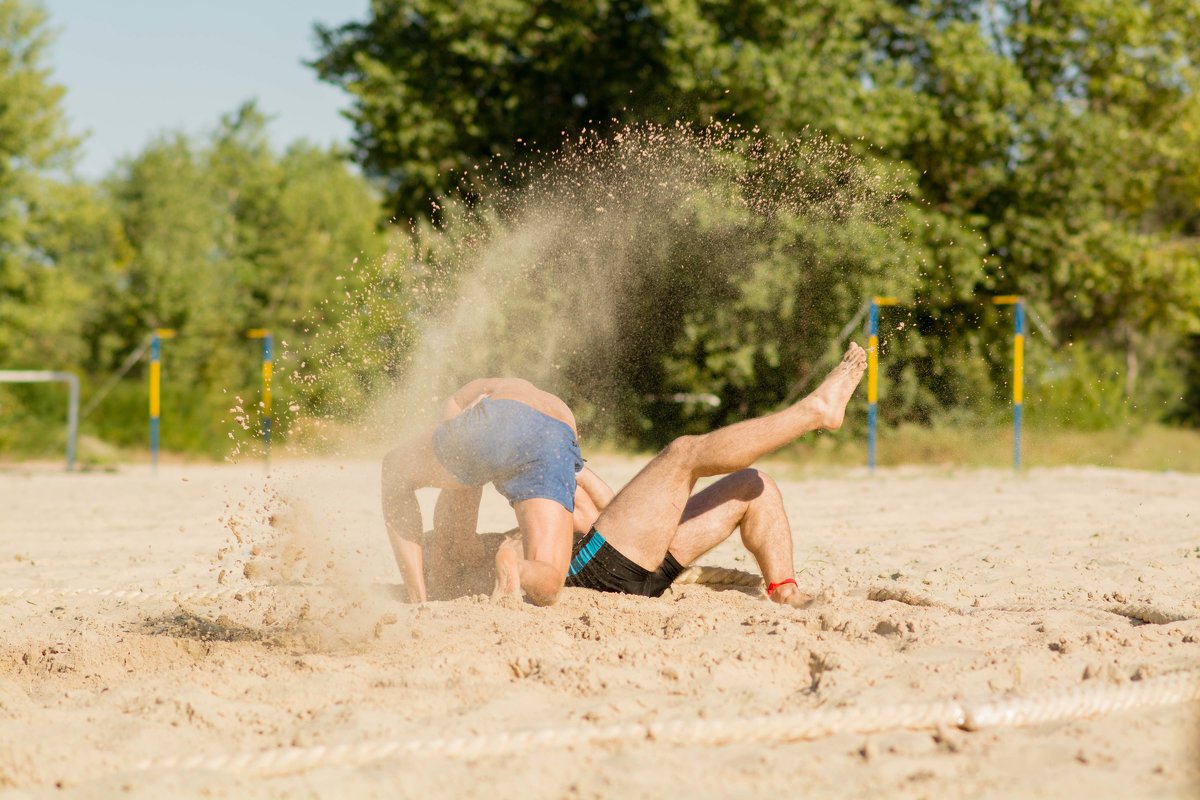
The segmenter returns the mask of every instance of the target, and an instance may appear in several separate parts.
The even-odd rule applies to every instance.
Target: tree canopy
[[[163,132],[94,183],[72,176],[78,142],[68,129],[48,64],[52,36],[40,5],[0,0],[0,366],[78,370],[89,397],[137,350],[152,327],[182,331],[164,350],[165,446],[219,453],[228,447],[230,407],[245,407],[246,440],[256,424],[257,358],[246,329],[270,327],[280,341],[280,413],[353,413],[384,388],[435,360],[445,381],[470,370],[520,372],[563,392],[590,423],[644,445],[772,408],[818,374],[842,328],[870,294],[895,294],[903,304],[885,315],[881,385],[885,421],[998,418],[1008,395],[1011,320],[980,298],[1014,292],[1029,299],[1062,345],[1029,348],[1030,419],[1097,427],[1129,415],[1200,422],[1200,95],[1200,4],[1193,0],[916,0],[478,0],[372,0],[364,18],[316,29],[315,74],[349,93],[354,135],[347,152],[297,143],[279,152],[267,144],[268,117],[252,102],[231,110],[202,135]],[[50,446],[62,406],[39,387],[0,387],[0,448]],[[141,368],[114,388],[84,428],[118,444],[141,440],[146,408]],[[456,358],[448,358],[437,325],[449,316],[470,322]],[[887,214],[865,213],[853,193],[885,200]],[[660,401],[717,393],[723,404]]]
[[[1041,305],[1062,338],[1123,357],[1128,393],[1136,392],[1140,361],[1164,376],[1178,370],[1178,337],[1200,327],[1200,247],[1197,243],[1197,143],[1200,6],[1192,0],[1110,2],[819,0],[611,0],[589,3],[494,0],[465,4],[441,0],[373,0],[366,19],[317,30],[322,54],[312,63],[320,77],[342,87],[353,97],[354,158],[385,187],[389,211],[401,219],[429,215],[433,197],[455,194],[463,174],[552,152],[584,129],[610,131],[630,122],[705,124],[724,119],[786,139],[813,129],[846,143],[885,170],[907,174],[906,261],[891,271],[891,287],[919,304],[909,335],[888,337],[906,357],[890,379],[915,387],[897,413],[922,417],[985,393],[975,363],[990,363],[990,382],[1002,396],[1004,367],[995,335],[979,334],[979,315],[963,306],[982,293],[1022,293]],[[743,295],[750,298],[761,281],[793,296],[812,291],[800,277],[784,278],[785,258],[745,278]],[[694,320],[692,336],[711,345],[731,331],[719,318],[730,309],[711,308]],[[741,331],[738,347],[777,347],[772,339]],[[812,335],[827,341],[834,329],[827,325]],[[937,337],[941,344],[919,343],[921,332]],[[689,381],[714,380],[704,368]]]

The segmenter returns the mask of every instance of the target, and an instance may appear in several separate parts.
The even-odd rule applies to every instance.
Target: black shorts
[[[662,564],[653,573],[627,558],[610,545],[594,527],[589,533],[576,544],[566,580],[566,586],[587,588],[599,591],[622,593],[651,597],[660,597],[683,570],[683,566],[668,552]]]

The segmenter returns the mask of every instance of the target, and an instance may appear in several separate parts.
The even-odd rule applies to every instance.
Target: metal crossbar
[[[67,436],[66,469],[71,472],[74,467],[79,418],[79,378],[72,373],[56,371],[11,370],[0,370],[0,383],[66,382],[69,388],[69,399],[67,419]]]

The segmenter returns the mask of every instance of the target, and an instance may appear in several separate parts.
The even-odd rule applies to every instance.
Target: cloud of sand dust
[[[321,469],[311,467],[306,475],[285,472],[270,482],[271,488],[264,490],[259,502],[227,514],[224,521],[231,532],[231,541],[218,553],[214,564],[220,585],[248,587],[226,618],[214,621],[196,617],[200,622],[217,624],[227,630],[311,651],[351,648],[380,637],[382,628],[397,621],[392,609],[397,597],[389,586],[381,585],[371,572],[372,560],[361,532],[339,521],[336,509],[328,505],[337,497],[319,496],[316,488],[321,482]]]
[[[469,379],[487,375],[521,376],[565,397],[586,420],[628,403],[629,372],[671,340],[692,311],[725,298],[780,225],[801,216],[810,224],[838,225],[851,218],[885,225],[895,196],[896,177],[873,173],[846,147],[815,135],[783,142],[735,127],[717,124],[698,132],[683,126],[635,125],[604,135],[585,132],[554,154],[511,165],[493,165],[489,178],[468,177],[475,205],[453,202],[439,207],[441,223],[399,238],[383,270],[398,273],[409,327],[413,335],[389,359],[397,378],[369,409],[355,409],[356,423],[341,432],[343,450],[379,454],[409,431],[434,421],[438,401]],[[387,303],[377,295],[362,306],[377,314]]]
[[[312,364],[293,358],[291,379],[316,384],[346,361],[374,365],[388,378],[385,391],[355,395],[329,392],[328,405],[312,418],[294,418],[327,454],[380,456],[407,433],[434,422],[439,401],[468,379],[489,375],[521,376],[568,399],[583,424],[629,404],[629,374],[676,333],[693,308],[721,301],[780,225],[801,216],[811,224],[836,225],[850,219],[886,223],[895,180],[873,174],[847,148],[817,136],[783,142],[718,124],[698,132],[683,126],[632,125],[607,135],[584,133],[553,155],[532,154],[526,162],[492,166],[487,178],[469,177],[467,191],[475,202],[444,202],[438,207],[439,224],[419,227],[396,239],[391,254],[378,265],[353,265],[371,276],[345,298],[358,311],[339,324],[360,350],[336,349]],[[393,598],[364,580],[362,543],[336,537],[333,517],[306,509],[299,492],[278,474],[272,512],[260,515],[252,547],[241,559],[245,579],[269,585],[321,584],[339,600],[327,608],[277,606],[264,611],[262,623],[306,632],[315,647],[344,645],[377,634]]]

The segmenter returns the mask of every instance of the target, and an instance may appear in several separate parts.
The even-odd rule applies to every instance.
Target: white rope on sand
[[[895,729],[930,730],[955,727],[970,731],[1031,725],[1146,707],[1156,707],[1200,700],[1200,670],[1191,670],[1117,686],[1090,687],[1020,698],[992,699],[974,703],[941,702],[827,709],[735,719],[693,720],[550,728],[485,735],[385,741],[270,750],[213,756],[197,755],[144,760],[134,767],[138,771],[197,769],[223,773],[276,774],[317,768],[355,765],[396,757],[445,757],[462,758],[511,755],[539,748],[588,746],[602,743],[625,744],[648,741],[679,745],[713,745],[734,742],[784,742],[815,739],[838,734],[863,734]]]
[[[1200,700],[1200,670],[1190,670],[1118,685],[1105,685],[1086,687],[1023,698],[1013,698],[965,706],[964,729],[979,730],[990,728],[1021,726],[1130,710],[1136,708],[1170,705]]]
[[[913,606],[942,608],[964,615],[982,611],[997,611],[1013,613],[1033,613],[1049,611],[1074,611],[1085,610],[1118,615],[1150,624],[1166,624],[1194,619],[1193,615],[1174,612],[1143,604],[1091,605],[1011,605],[968,607],[960,607],[941,602],[902,587],[877,587],[869,590],[868,599],[875,601],[892,600]],[[741,587],[750,588],[763,586],[763,580],[760,575],[736,569],[711,566],[690,566],[676,578],[673,585],[688,584]]]
[[[301,591],[321,590],[327,586],[316,584],[276,584],[272,585],[256,585],[237,588],[182,590],[162,590],[148,591],[133,589],[102,589],[98,588],[78,589],[50,588],[0,589],[0,600],[67,599],[85,597],[91,597],[136,603],[147,602],[189,602],[213,600],[240,600],[262,592]]]
[[[1012,613],[1037,613],[1051,611],[1075,611],[1084,610],[1117,615],[1151,624],[1166,624],[1195,619],[1195,616],[1166,610],[1144,604],[1086,605],[1040,604],[961,607],[941,602],[904,588],[896,587],[876,587],[868,590],[868,599],[875,601],[894,601],[913,606],[943,608],[964,616],[983,611],[996,611]]]
[[[1049,611],[1075,611],[1084,610],[1114,614],[1152,624],[1164,624],[1195,619],[1192,615],[1168,611],[1149,605],[1131,604],[1109,605],[1066,605],[1058,604],[961,607],[941,602],[904,588],[896,587],[877,587],[869,590],[868,599],[875,601],[894,601],[917,607],[939,607],[964,615],[988,610],[1015,613],[1033,613]],[[11,599],[98,597],[131,602],[152,602],[156,601],[185,602],[240,599],[250,592],[290,590],[318,590],[325,587],[318,584],[279,584],[209,590],[168,590],[146,591],[134,589],[76,589],[50,588],[0,589],[0,601]],[[749,588],[760,587],[764,584],[761,576],[738,569],[712,566],[690,566],[676,578],[673,585],[689,584]]]
[[[201,754],[145,760],[135,770],[200,769],[219,772],[265,774],[301,771],[322,766],[338,766],[366,763],[394,757],[471,757],[509,755],[548,746],[575,747],[601,743],[628,743],[642,741],[703,745],[743,741],[788,742],[841,734],[868,733],[897,729],[926,730],[955,727],[972,731],[1001,727],[1013,727],[1200,700],[1200,670],[1191,670],[1115,686],[1091,686],[1021,698],[1000,698],[965,704],[952,701],[872,707],[836,708],[742,718],[564,727],[447,738],[396,740],[300,748],[296,747],[213,756]],[[310,590],[322,587],[310,585],[288,585],[232,589],[181,591],[155,591],[100,589],[0,589],[0,598],[74,597],[89,596],[127,601],[233,599],[256,591],[286,589]],[[760,576],[738,570],[713,567],[692,567],[681,574],[676,583],[751,587],[763,585]],[[893,600],[915,606],[946,608],[965,615],[990,609],[955,607],[902,588],[870,589],[869,600]],[[1160,624],[1192,618],[1140,604],[1084,608]],[[1054,609],[1079,610],[1072,606],[1001,606],[991,610],[1021,612]]]
[[[711,566],[690,566],[681,572],[671,585],[693,584],[715,586],[727,586],[753,588],[763,586],[763,580],[760,575],[736,569]]]
[[[249,592],[271,587],[254,587],[254,588],[207,590],[165,590],[155,591],[108,589],[68,589],[54,588],[0,589],[0,599],[61,598],[90,597],[109,598],[132,602],[164,600],[181,601],[212,599],[233,599]]]

